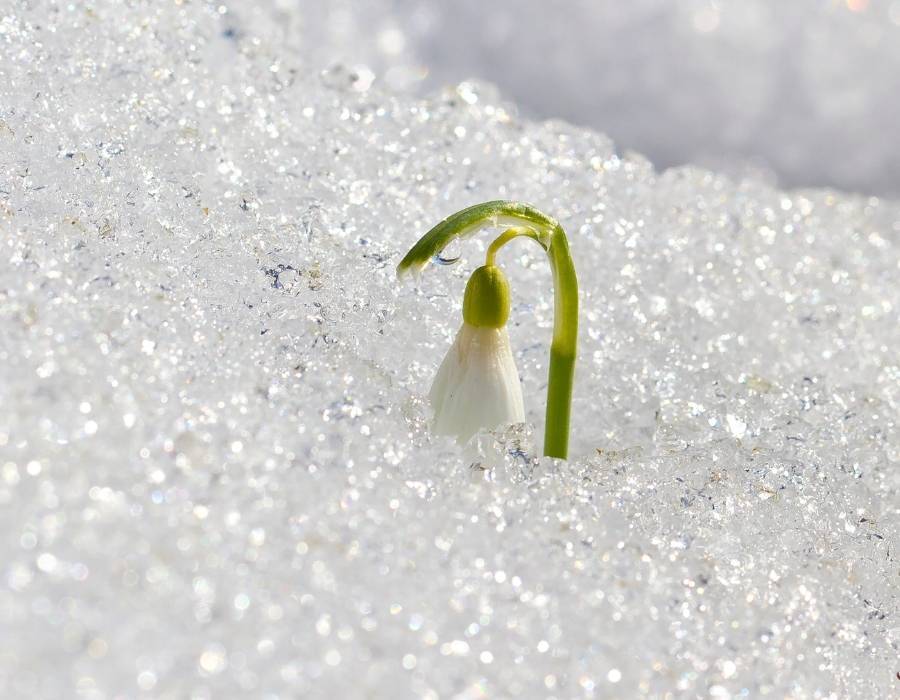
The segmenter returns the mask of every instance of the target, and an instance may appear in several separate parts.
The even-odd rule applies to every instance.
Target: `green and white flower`
[[[435,434],[455,436],[462,443],[468,442],[477,432],[524,421],[524,407],[521,386],[506,327],[509,311],[509,286],[500,268],[490,265],[476,269],[467,285],[463,305],[463,323],[437,373],[429,395],[434,414],[434,430]]]
[[[565,459],[567,455],[578,329],[578,285],[566,235],[558,222],[530,205],[518,202],[498,200],[474,205],[455,213],[437,224],[415,243],[397,266],[398,276],[421,272],[434,258],[447,263],[440,253],[453,241],[465,237],[481,229],[513,224],[488,246],[485,264],[474,272],[467,285],[463,307],[463,324],[439,369],[430,393],[436,433],[456,436],[462,442],[467,442],[480,430],[525,420],[522,393],[506,329],[509,312],[509,289],[507,281],[495,263],[496,254],[504,245],[517,238],[531,239],[545,251],[553,274],[554,292],[554,320],[549,362],[544,443],[544,455]]]

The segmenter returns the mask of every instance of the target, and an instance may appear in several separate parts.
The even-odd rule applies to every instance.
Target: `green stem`
[[[398,276],[410,270],[421,270],[453,240],[485,227],[506,224],[524,225],[535,232],[533,238],[539,242],[547,254],[552,269],[554,285],[554,324],[550,358],[545,427],[544,454],[552,457],[567,458],[572,393],[577,342],[578,310],[578,295],[577,280],[565,233],[559,223],[530,205],[502,200],[475,205],[448,217],[435,226],[418,241],[398,265]],[[516,235],[523,235],[520,231],[487,251],[490,261],[498,248]]]
[[[534,231],[530,229],[522,227],[514,227],[508,229],[491,243],[486,253],[485,265],[490,266],[495,264],[495,258],[497,253],[502,247],[515,238],[520,237],[527,237],[534,240],[544,247],[538,234]]]
[[[562,228],[558,224],[551,235],[551,243],[548,251],[554,280],[554,325],[549,372],[544,447],[544,455],[566,459],[567,455],[571,407],[578,329],[578,290],[576,274],[569,252],[567,238]]]

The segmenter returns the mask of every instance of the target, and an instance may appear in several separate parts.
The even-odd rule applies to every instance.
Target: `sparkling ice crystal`
[[[606,137],[565,125],[524,121],[488,88],[472,83],[420,99],[383,92],[364,71],[307,69],[286,37],[235,31],[227,6],[202,2],[22,2],[0,9],[0,695],[6,698],[700,697],[887,698],[900,692],[898,569],[900,427],[900,203],[822,191],[785,191],[691,167],[658,172],[640,155],[619,155]],[[582,286],[582,326],[570,462],[538,458],[552,308],[550,276],[538,247],[517,241],[500,254],[514,296],[509,330],[523,384],[527,424],[480,437],[475,456],[428,432],[427,388],[459,324],[463,284],[483,258],[486,236],[461,245],[462,261],[398,286],[393,268],[411,244],[440,218],[471,203],[497,198],[526,200],[559,218],[568,231]]]

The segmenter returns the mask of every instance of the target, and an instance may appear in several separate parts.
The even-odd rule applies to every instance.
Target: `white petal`
[[[436,376],[429,397],[435,414],[434,429],[437,434],[454,435],[462,442],[467,442],[481,429],[493,429],[499,425],[524,421],[524,408],[520,383],[506,329],[474,327],[464,323],[442,363]]]

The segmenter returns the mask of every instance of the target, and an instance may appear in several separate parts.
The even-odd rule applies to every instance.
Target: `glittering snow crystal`
[[[898,556],[900,464],[900,203],[821,191],[784,191],[690,167],[658,172],[641,156],[617,154],[609,139],[556,122],[533,124],[475,82],[422,99],[382,92],[363,70],[310,68],[285,33],[270,36],[235,27],[227,5],[198,2],[21,2],[0,9],[0,695],[7,698],[451,697],[892,697],[900,687]],[[477,458],[429,432],[428,387],[456,329],[465,277],[483,259],[485,236],[464,242],[458,266],[431,269],[412,283],[398,284],[393,268],[410,245],[437,220],[469,204],[496,198],[530,201],[563,223],[580,273],[582,317],[569,463],[538,458],[552,308],[550,274],[539,248],[513,242],[500,256],[514,296],[508,331],[523,384],[526,426],[481,436]]]
[[[568,120],[603,130],[622,147],[644,152],[657,164],[705,163],[735,174],[751,172],[792,185],[824,185],[900,197],[900,139],[896,138],[900,98],[900,2],[893,0],[794,0],[774,4],[771,0],[708,0],[600,2],[593,0],[335,0],[317,3],[300,0],[258,0],[252,3],[234,3],[229,19],[234,26],[249,27],[261,36],[284,38],[284,46],[308,66],[329,59],[356,65],[360,84],[372,83],[373,67],[381,84],[418,91],[475,77],[494,81],[525,113]]]

